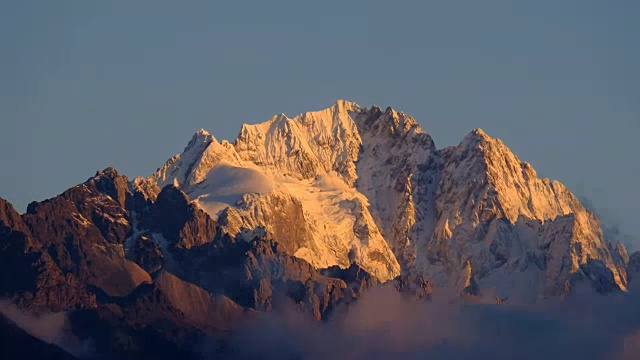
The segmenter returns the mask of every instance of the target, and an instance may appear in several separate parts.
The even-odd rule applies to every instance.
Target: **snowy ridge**
[[[492,139],[480,129],[473,130],[456,146],[438,150],[432,139],[412,117],[389,107],[384,111],[377,107],[363,108],[354,103],[341,100],[327,109],[304,113],[292,118],[280,113],[264,123],[243,126],[234,142],[219,142],[203,129],[196,133],[183,152],[172,158],[146,181],[136,180],[139,184],[154,183],[160,188],[172,183],[188,194],[193,201],[234,235],[265,231],[286,247],[287,251],[319,268],[335,265],[346,267],[354,261],[381,280],[389,280],[402,272],[423,276],[437,286],[453,286],[462,291],[490,291],[503,298],[535,299],[539,296],[566,295],[576,281],[590,281],[624,290],[627,286],[623,251],[604,240],[598,220],[560,183],[538,178],[530,164],[520,161],[499,139]]]
[[[387,108],[385,112],[376,107],[361,111],[355,118],[363,141],[363,150],[358,161],[358,170],[357,189],[367,197],[371,203],[371,209],[380,229],[405,268],[410,268],[415,260],[418,241],[427,237],[432,232],[434,215],[433,198],[433,190],[426,183],[435,181],[436,174],[428,168],[434,161],[436,149],[433,141],[429,135],[423,132],[415,120],[406,114]]]
[[[239,135],[234,144],[236,150],[242,159],[259,165],[267,172],[289,176],[299,179],[309,179],[332,170],[337,172],[349,185],[355,180],[355,163],[361,142],[356,126],[348,113],[360,110],[357,104],[345,101],[339,101],[333,106],[324,110],[300,114],[291,120],[284,114],[277,115],[268,121],[257,125],[243,125]]]
[[[617,286],[624,290],[626,286],[622,267],[615,264],[604,241],[599,223],[562,184],[538,178],[530,165],[521,161],[499,140],[491,138],[477,128],[466,136],[459,145],[439,152],[441,167],[440,180],[435,194],[436,210],[436,226],[427,246],[427,261],[421,264],[426,273],[448,274],[441,281],[441,285],[464,282],[466,271],[455,270],[466,265],[466,261],[470,260],[472,272],[481,288],[496,288],[502,296],[563,295],[570,290],[571,276],[582,271],[581,267],[593,259],[601,259],[612,272]],[[500,286],[519,276],[529,279],[520,284],[507,287]],[[533,294],[525,295],[531,288],[535,290]],[[545,279],[531,282],[530,278]],[[538,230],[534,233],[530,232],[531,227]]]
[[[383,280],[392,279],[400,273],[400,266],[369,212],[368,199],[352,187],[357,177],[355,164],[360,150],[361,142],[356,125],[349,114],[360,110],[356,104],[340,100],[332,107],[321,111],[305,113],[289,120],[283,113],[258,125],[243,125],[238,138],[231,144],[225,141],[220,142],[203,130],[196,133],[182,154],[176,155],[149,178],[160,187],[173,184],[189,195],[193,202],[222,224],[230,234],[243,234],[258,229],[263,229],[293,254],[308,261],[319,268],[337,265],[347,268],[353,260],[372,274]]]

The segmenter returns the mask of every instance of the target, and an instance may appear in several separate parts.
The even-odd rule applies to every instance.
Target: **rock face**
[[[125,200],[120,195],[127,187],[126,180],[114,175],[111,168],[80,185],[72,188],[55,198],[39,203],[30,204],[26,213],[21,216],[5,203],[3,209],[2,232],[1,241],[8,244],[1,253],[4,279],[0,285],[0,291],[11,294],[12,299],[34,310],[45,309],[55,311],[77,307],[95,307],[95,297],[86,287],[93,287],[107,294],[117,296],[125,295],[144,282],[150,281],[149,275],[136,264],[123,258],[122,245],[131,228],[120,202]],[[104,187],[108,181],[112,187]],[[17,269],[21,270],[20,275],[16,276]]]
[[[30,204],[27,212],[21,215],[7,202],[0,198],[0,297],[10,300],[26,313],[67,312],[75,336],[94,345],[98,357],[161,356],[192,357],[200,344],[205,343],[216,353],[222,352],[235,324],[251,317],[258,311],[268,311],[291,302],[319,320],[328,318],[333,309],[358,297],[342,279],[322,275],[306,261],[289,255],[282,246],[266,237],[257,236],[249,240],[236,240],[202,210],[192,203],[186,194],[169,184],[156,194],[137,187],[110,167],[58,196],[43,202]],[[23,342],[41,346],[37,341],[24,337]]]
[[[219,221],[226,233],[242,235],[251,240],[255,231],[262,231],[285,247],[286,251],[318,268],[336,267],[347,268],[354,262],[383,282],[402,274],[415,278],[421,276],[437,287],[452,287],[462,292],[472,283],[476,292],[492,291],[499,297],[532,301],[540,297],[566,295],[578,281],[595,281],[599,289],[623,290],[627,287],[625,251],[610,247],[604,238],[598,220],[561,183],[539,178],[530,164],[520,161],[500,140],[491,138],[480,129],[473,130],[457,146],[437,149],[432,139],[411,116],[393,109],[363,108],[348,101],[339,101],[329,108],[289,118],[282,113],[261,124],[243,125],[236,140],[219,142],[203,129],[194,136],[182,154],[176,155],[145,181],[159,186],[173,184],[191,197],[194,204]]]
[[[176,262],[176,274],[214,294],[224,294],[241,306],[261,311],[271,311],[292,302],[298,308],[311,314],[318,320],[327,319],[335,308],[358,298],[363,290],[377,283],[373,281],[357,285],[355,290],[349,287],[354,280],[344,273],[321,274],[304,260],[289,255],[282,245],[263,237],[255,237],[252,241],[237,240],[227,236],[222,236],[207,244],[196,248],[170,250]],[[361,278],[370,277],[363,269]]]
[[[537,178],[534,168],[516,158],[500,140],[492,139],[480,130],[473,130],[458,146],[439,150],[439,180],[435,193],[435,226],[426,245],[426,257],[419,257],[418,266],[429,274],[439,274],[432,277],[436,284],[447,283],[462,287],[471,273],[481,288],[493,287],[502,296],[515,296],[529,298],[566,294],[581,273],[599,277],[604,276],[613,281],[609,286],[616,289],[626,289],[624,265],[616,264],[603,237],[598,220],[560,183]],[[591,275],[589,261],[600,259],[610,274]]]

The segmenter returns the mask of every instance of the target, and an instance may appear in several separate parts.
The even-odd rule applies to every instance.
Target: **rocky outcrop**
[[[205,212],[190,203],[190,199],[185,193],[171,185],[167,185],[159,194],[154,204],[148,221],[143,221],[143,224],[148,224],[148,228],[152,231],[161,233],[168,242],[168,246],[179,248],[189,248],[195,246],[204,244],[213,240],[216,235],[217,228],[217,223],[210,218]]]
[[[126,254],[127,259],[133,261],[150,274],[154,274],[163,268],[165,261],[161,246],[149,235],[140,235],[135,241],[135,242],[128,250]]]
[[[189,281],[202,287],[212,293],[225,295],[242,306],[262,311],[269,311],[292,303],[300,309],[309,312],[317,319],[327,319],[334,309],[357,298],[364,289],[377,283],[366,271],[360,270],[359,276],[353,279],[349,272],[330,272],[325,275],[320,273],[304,260],[289,255],[283,246],[269,239],[257,237],[250,241],[236,240],[227,236],[223,236],[208,244],[176,252],[176,259],[185,259],[178,266],[181,270],[180,275]]]
[[[352,263],[350,267],[344,269],[337,266],[333,266],[329,268],[320,270],[320,274],[324,276],[343,280],[347,285],[350,290],[350,294],[352,294],[354,298],[358,298],[366,289],[374,287],[380,284],[377,278],[372,276],[356,264]]]
[[[2,224],[3,229],[0,240],[3,244],[0,255],[6,276],[2,282],[2,291],[13,300],[33,310],[43,309],[57,311],[76,308],[91,308],[96,306],[95,295],[91,289],[113,296],[125,296],[142,283],[151,281],[150,275],[135,263],[124,258],[123,243],[131,231],[130,218],[124,206],[130,193],[127,178],[120,176],[114,169],[110,168],[96,174],[86,182],[70,189],[58,196],[40,203],[30,203],[26,214],[19,215],[3,202]],[[17,270],[21,276],[14,275]]]

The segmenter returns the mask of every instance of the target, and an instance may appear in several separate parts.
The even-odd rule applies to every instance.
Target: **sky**
[[[112,166],[129,177],[147,176],[184,147],[194,132],[203,127],[220,139],[234,139],[243,123],[261,122],[280,112],[293,116],[301,112],[326,108],[340,98],[366,105],[390,106],[413,116],[434,139],[438,148],[457,144],[471,129],[480,128],[505,142],[522,160],[532,163],[539,176],[559,180],[591,202],[605,221],[618,224],[624,233],[640,236],[640,162],[637,157],[640,128],[640,2],[634,0],[440,1],[224,1],[41,1],[19,0],[0,2],[0,194],[23,212],[30,201],[41,201],[87,179],[99,169]]]

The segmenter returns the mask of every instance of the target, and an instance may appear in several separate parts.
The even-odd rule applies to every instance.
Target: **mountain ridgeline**
[[[538,178],[532,166],[519,160],[500,140],[491,138],[480,129],[473,130],[457,146],[437,149],[432,139],[412,117],[389,107],[384,111],[376,107],[364,108],[348,101],[339,101],[330,108],[289,118],[282,114],[258,125],[243,125],[239,135],[232,143],[218,140],[203,129],[195,135],[182,154],[176,155],[147,179],[136,179],[143,191],[152,192],[171,184],[182,190],[229,234],[240,234],[249,240],[257,229],[284,246],[289,253],[319,268],[332,266],[347,267],[353,262],[383,282],[402,274],[427,278],[433,286],[453,288],[462,291],[473,282],[479,288],[494,291],[499,297],[530,301],[549,296],[566,295],[577,280],[590,279],[603,291],[627,289],[627,255],[623,246],[604,238],[597,218],[582,206],[573,194],[561,183]]]
[[[28,314],[67,313],[65,333],[77,342],[91,341],[91,356],[125,357],[132,356],[192,356],[195,349],[234,356],[229,344],[239,323],[254,321],[277,309],[290,305],[320,322],[341,315],[371,287],[391,285],[406,295],[428,300],[432,292],[445,289],[463,297],[490,297],[497,302],[532,303],[542,299],[568,296],[578,285],[587,285],[602,294],[624,292],[640,269],[640,253],[629,256],[623,244],[604,238],[598,219],[561,183],[538,178],[531,165],[518,159],[502,142],[477,129],[468,134],[459,145],[440,149],[411,116],[392,109],[367,108],[342,100],[329,108],[289,118],[282,113],[261,124],[243,126],[234,142],[220,141],[204,130],[197,131],[182,153],[174,156],[149,177],[130,180],[111,167],[49,200],[31,203],[24,215],[0,198],[0,295]],[[55,345],[40,344],[36,334],[15,335],[35,357]],[[59,344],[62,358],[85,355],[67,343]],[[0,320],[4,332],[16,333],[14,321],[6,313]]]

